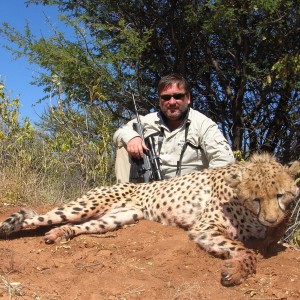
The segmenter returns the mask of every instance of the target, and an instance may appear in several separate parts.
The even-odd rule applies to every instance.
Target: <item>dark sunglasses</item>
[[[166,94],[160,95],[160,97],[162,100],[169,101],[172,97],[176,100],[183,99],[183,97],[187,94],[185,93],[179,93],[175,94]]]

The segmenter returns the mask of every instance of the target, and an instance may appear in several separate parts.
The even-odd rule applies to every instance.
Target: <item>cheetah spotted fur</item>
[[[63,206],[54,209],[43,215],[37,215],[33,210],[23,209],[12,215],[0,224],[0,236],[5,237],[11,233],[31,226],[62,225],[54,228],[45,234],[45,243],[53,243],[61,239],[69,239],[77,235],[85,233],[103,233],[117,229],[127,224],[132,224],[142,219],[157,221],[165,225],[170,225],[182,227],[188,230],[190,238],[211,254],[221,257],[225,259],[221,272],[221,283],[226,286],[238,284],[256,271],[256,256],[253,250],[246,248],[243,243],[252,238],[268,240],[274,242],[268,235],[270,229],[279,228],[286,218],[289,212],[289,205],[297,196],[299,192],[293,178],[300,166],[299,162],[295,162],[288,168],[278,163],[273,156],[266,154],[254,154],[248,162],[237,163],[224,167],[196,172],[163,181],[137,184],[129,183],[117,184],[110,187],[100,187],[92,190],[82,197]]]

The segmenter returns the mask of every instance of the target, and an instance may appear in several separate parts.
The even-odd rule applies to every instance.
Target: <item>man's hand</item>
[[[149,151],[148,147],[146,146],[141,137],[134,137],[128,142],[126,148],[129,155],[135,158],[139,159],[143,157],[145,149],[147,151]]]

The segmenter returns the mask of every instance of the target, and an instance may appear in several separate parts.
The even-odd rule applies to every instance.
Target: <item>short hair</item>
[[[161,78],[158,84],[157,90],[159,95],[166,87],[170,86],[175,83],[177,83],[177,86],[183,86],[185,90],[186,93],[190,93],[190,88],[188,83],[186,79],[181,75],[176,73],[172,73]]]

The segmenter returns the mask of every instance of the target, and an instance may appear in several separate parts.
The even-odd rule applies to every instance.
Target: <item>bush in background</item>
[[[47,204],[52,204],[76,198],[94,186],[111,184],[114,180],[112,169],[113,165],[113,153],[109,123],[109,115],[96,111],[76,110],[70,107],[52,107],[44,114],[41,124],[36,128],[32,126],[29,119],[20,120],[19,107],[19,99],[10,100],[5,94],[4,84],[0,84],[0,201],[4,204],[26,204],[30,205]],[[92,129],[98,125],[98,132],[91,138]]]

